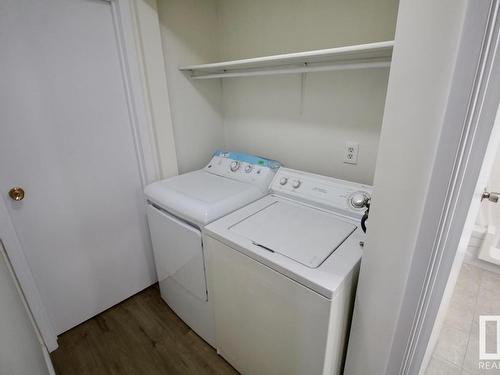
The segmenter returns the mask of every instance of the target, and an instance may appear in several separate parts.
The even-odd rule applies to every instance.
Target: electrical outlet
[[[344,159],[344,163],[353,164],[357,164],[358,160],[359,143],[350,142],[346,142],[345,149]]]

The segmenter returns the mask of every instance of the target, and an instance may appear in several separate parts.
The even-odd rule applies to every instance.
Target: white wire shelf
[[[198,65],[181,66],[179,70],[186,72],[192,79],[205,79],[235,77],[280,74],[349,69],[385,68],[390,66],[394,41],[380,42],[309,51],[268,56]]]

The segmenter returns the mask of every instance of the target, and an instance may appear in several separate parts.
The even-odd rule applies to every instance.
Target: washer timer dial
[[[365,207],[365,204],[370,198],[369,194],[363,191],[357,191],[352,193],[349,197],[349,203],[353,208],[358,209]]]

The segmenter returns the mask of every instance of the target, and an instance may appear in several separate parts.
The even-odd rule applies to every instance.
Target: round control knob
[[[240,162],[238,161],[232,161],[230,164],[230,169],[232,172],[236,172],[240,167]]]
[[[253,165],[252,164],[248,164],[244,167],[246,168],[244,169],[246,173],[250,173],[253,169]]]
[[[300,187],[301,183],[301,181],[300,180],[296,180],[292,182],[292,187],[296,189]]]
[[[363,208],[370,198],[370,197],[367,192],[360,191],[352,193],[349,199],[350,205],[354,208],[358,209]]]
[[[279,182],[281,186],[282,185],[286,185],[288,181],[288,178],[286,177],[282,177]]]

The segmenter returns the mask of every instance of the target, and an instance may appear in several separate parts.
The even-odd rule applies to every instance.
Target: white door
[[[9,212],[50,319],[57,333],[61,333],[146,287],[156,280],[146,223],[141,178],[127,102],[110,2],[95,0],[1,0],[0,8],[0,191],[7,203]],[[22,201],[10,200],[7,195],[12,186],[21,186],[26,193]]]

